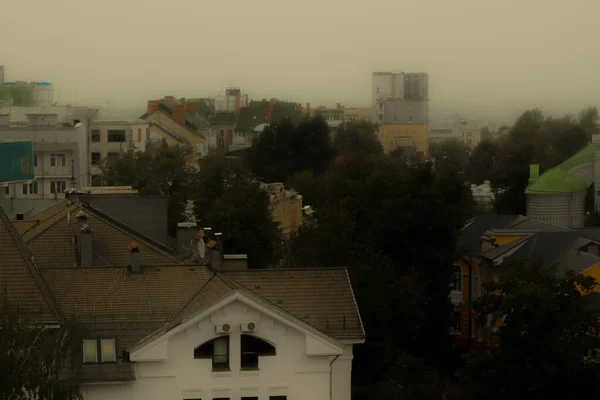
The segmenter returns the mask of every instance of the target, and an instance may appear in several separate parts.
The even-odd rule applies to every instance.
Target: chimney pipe
[[[87,214],[83,211],[80,211],[77,216],[77,224],[78,230],[77,234],[78,256],[78,264],[83,267],[91,267],[93,262],[93,241],[92,230],[88,222]]]
[[[158,110],[160,102],[156,100],[149,100],[147,103],[147,114],[150,115],[153,113]]]
[[[183,104],[177,104],[172,106],[172,115],[175,120],[182,125],[185,125],[185,109]]]
[[[210,253],[210,261],[211,267],[215,270],[222,270],[223,264],[222,233],[215,233],[215,239],[209,243]]]
[[[133,242],[128,245],[129,252],[130,250],[131,272],[134,273],[141,273],[140,252],[138,245],[134,242]]]

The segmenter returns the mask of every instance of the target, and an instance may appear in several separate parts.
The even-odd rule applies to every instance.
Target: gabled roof
[[[207,121],[204,124],[204,120],[200,118],[192,116],[189,112],[185,111],[184,113],[185,117],[185,125],[181,125],[178,120],[177,122],[173,117],[171,109],[167,107],[161,102],[158,109],[154,113],[161,113],[167,116],[175,121],[180,126],[184,127],[188,132],[201,138],[205,140],[205,136],[199,131],[210,126]],[[146,112],[139,118],[146,121],[149,116]],[[194,120],[194,123],[190,122]],[[172,129],[171,132],[175,132]]]
[[[461,252],[481,252],[481,239],[484,233],[491,229],[504,228],[509,228],[521,222],[525,221],[528,218],[520,215],[483,215],[472,218],[460,232],[457,242],[457,250]]]
[[[61,316],[47,287],[38,270],[35,260],[4,212],[0,208],[0,294],[5,295],[11,305],[19,308],[19,314],[27,320],[39,323],[61,320]]]
[[[87,205],[69,204],[65,202],[44,213],[43,218],[40,222],[22,233],[23,238],[35,256],[42,268],[61,267],[70,267],[76,265],[76,253],[73,238],[77,232],[76,212],[81,208],[88,214],[88,222],[93,231],[93,264],[100,266],[125,266],[130,264],[130,257],[127,245],[134,240],[140,248],[142,266],[169,265],[178,264],[175,256],[164,246],[136,232],[124,225]]]

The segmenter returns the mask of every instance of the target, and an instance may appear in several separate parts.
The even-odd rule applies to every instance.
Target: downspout
[[[469,302],[468,307],[468,346],[469,352],[472,348],[472,304],[471,306],[472,298],[472,282],[473,268],[471,263],[463,256],[462,259],[469,267],[469,287],[468,298]]]
[[[330,383],[329,394],[329,400],[333,400],[333,371],[332,366],[335,361],[340,357],[340,355],[336,355],[332,360],[330,363],[330,375],[329,379]]]

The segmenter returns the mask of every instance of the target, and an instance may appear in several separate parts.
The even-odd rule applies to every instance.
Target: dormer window
[[[259,368],[259,356],[273,356],[276,354],[275,347],[269,343],[255,336],[242,334],[241,337],[241,370],[254,370]]]
[[[194,359],[212,359],[212,367],[213,371],[229,371],[229,336],[221,336],[205,343],[201,345],[194,350]]]

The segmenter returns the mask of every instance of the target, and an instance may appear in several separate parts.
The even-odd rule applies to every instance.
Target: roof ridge
[[[57,213],[48,218],[32,227],[22,234],[22,236],[26,244],[28,244],[35,239],[66,218],[66,216],[63,216],[59,213]],[[37,227],[44,227],[41,230],[31,237],[25,237],[25,235]],[[73,211],[77,208],[70,204],[65,210],[69,210],[72,206],[74,208]],[[67,211],[69,214],[71,211]]]

